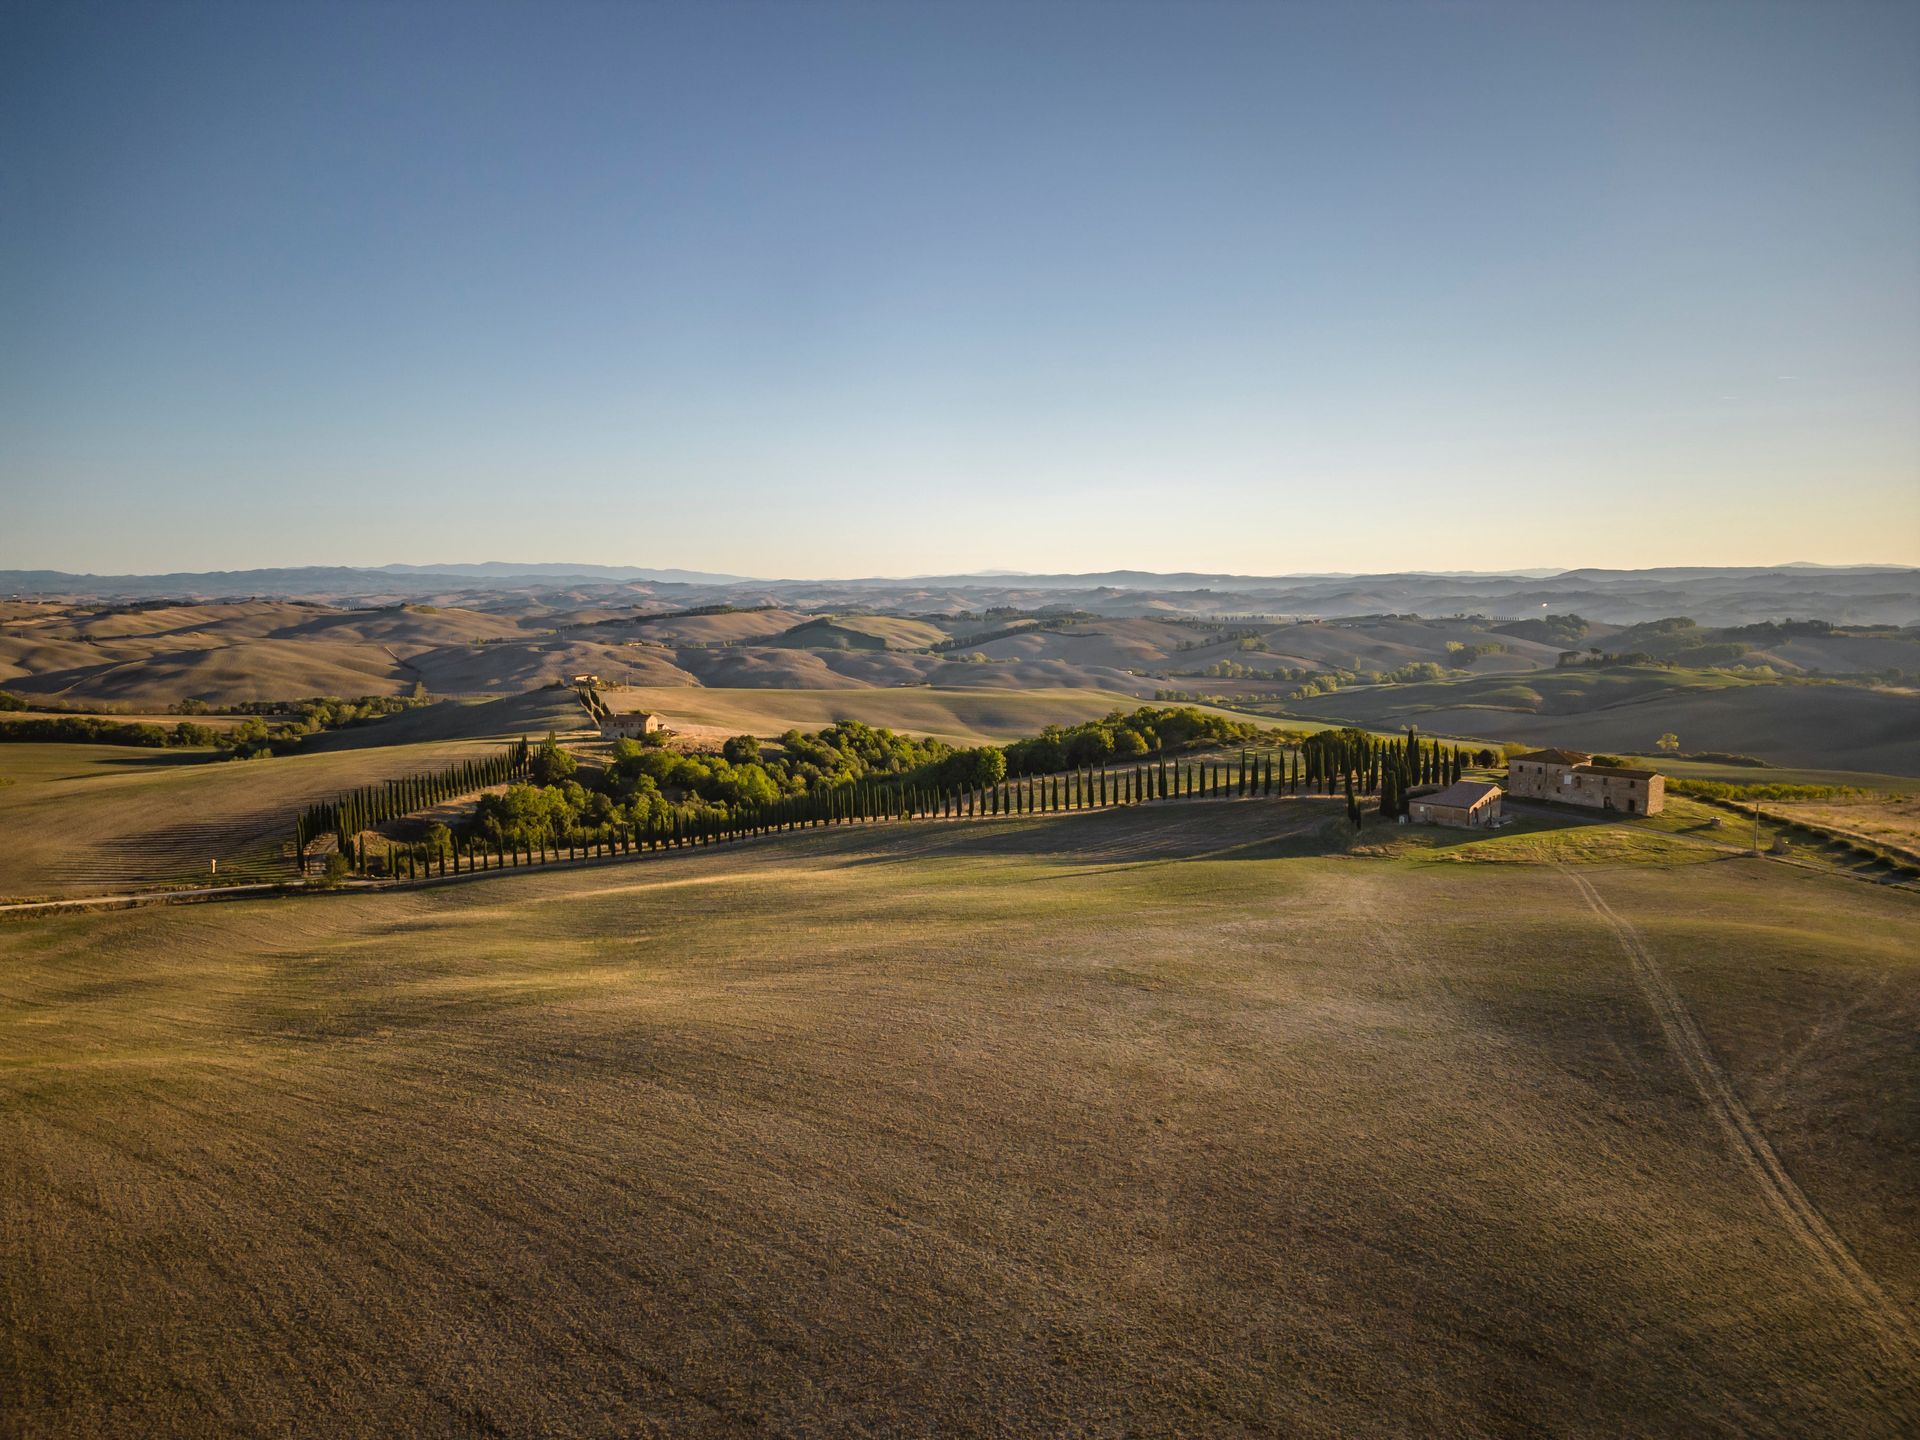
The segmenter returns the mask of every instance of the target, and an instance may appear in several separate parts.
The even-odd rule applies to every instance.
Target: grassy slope
[[[1724,781],[1733,784],[1794,784],[1846,786],[1865,789],[1910,792],[1920,788],[1914,777],[1873,771],[1829,770],[1805,767],[1779,766],[1750,767],[1711,761],[1676,760],[1652,751],[1644,754],[1620,756],[1630,763],[1658,769],[1667,775],[1682,778]]]
[[[436,707],[326,736],[324,751],[244,762],[219,760],[210,753],[91,745],[0,745],[0,775],[15,782],[0,789],[0,898],[30,898],[109,893],[124,886],[173,885],[206,879],[211,858],[219,858],[223,876],[286,879],[289,865],[280,857],[296,811],[305,805],[372,781],[437,769],[454,761],[492,752],[502,741],[585,718],[570,693],[546,692],[493,705]]]
[[[775,647],[787,646],[816,649],[920,649],[948,638],[947,632],[931,624],[902,617],[876,615],[825,616],[807,621],[781,634],[767,638],[763,643]]]
[[[1296,703],[1303,713],[1372,719],[1426,710],[1490,709],[1544,716],[1586,713],[1609,706],[1642,703],[1680,693],[1754,687],[1762,683],[1708,671],[1669,670],[1656,667],[1619,667],[1608,669],[1573,668],[1520,676],[1500,675],[1400,685],[1355,687]]]
[[[414,893],[122,914],[0,926],[0,1386],[30,1430],[82,1434],[288,1428],[303,1413],[366,1432],[781,1433],[1892,1434],[1920,1423],[1914,1376],[1872,1347],[1863,1317],[1767,1205],[1668,1050],[1618,941],[1557,867],[1309,857],[1275,835],[1285,812],[1253,803],[1053,820],[823,832],[740,850]],[[1583,867],[1606,901],[1637,924],[1756,1119],[1827,1220],[1898,1302],[1918,1303],[1920,901],[1759,861],[1688,866]]]

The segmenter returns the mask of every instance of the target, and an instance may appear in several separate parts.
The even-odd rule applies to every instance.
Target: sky
[[[292,565],[574,560],[792,577],[1129,568],[1258,573],[1810,562],[1920,563],[1920,7],[1909,3],[1557,4],[703,3],[0,4],[0,566],[119,573]]]

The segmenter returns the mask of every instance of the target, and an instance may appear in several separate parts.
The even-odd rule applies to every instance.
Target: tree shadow
[[[848,858],[849,865],[903,865],[930,859],[1023,859],[1047,866],[1121,868],[1203,859],[1269,859],[1291,854],[1326,853],[1327,846],[1317,839],[1331,813],[1326,806],[1278,799],[1226,801],[1179,801],[1028,817],[994,817],[902,823],[883,848]]]
[[[102,768],[161,768],[226,763],[225,753],[217,750],[192,748],[178,749],[144,748],[140,755],[116,755],[102,757],[99,763]]]

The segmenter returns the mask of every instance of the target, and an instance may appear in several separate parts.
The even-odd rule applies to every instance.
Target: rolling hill
[[[1631,667],[1618,670],[1575,670],[1513,678],[1354,688],[1284,705],[1285,712],[1317,720],[1391,729],[1412,723],[1427,731],[1496,741],[1515,740],[1618,753],[1646,753],[1662,733],[1675,733],[1684,749],[1749,754],[1782,766],[1920,775],[1920,693],[1835,684],[1772,683],[1754,678]]]

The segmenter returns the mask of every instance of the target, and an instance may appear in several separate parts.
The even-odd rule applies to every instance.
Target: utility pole
[[[1754,803],[1754,827],[1753,850],[1755,855],[1760,854],[1760,828],[1761,812],[1759,803],[1757,799]]]

